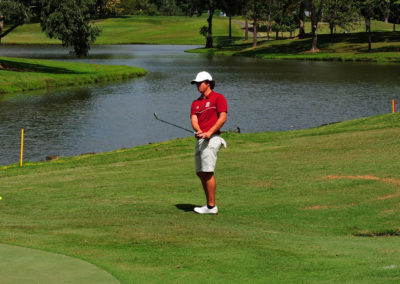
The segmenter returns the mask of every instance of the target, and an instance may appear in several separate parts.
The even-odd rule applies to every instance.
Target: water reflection
[[[68,50],[56,46],[0,47],[1,55],[76,61],[92,63],[95,57],[98,64],[114,64],[138,66],[149,71],[146,77],[126,81],[75,88],[70,88],[4,96],[0,97],[0,165],[18,161],[20,128],[25,128],[26,145],[25,152],[27,160],[43,160],[48,155],[78,155],[82,153],[105,151],[187,136],[186,132],[158,122],[152,117],[155,111],[160,117],[190,129],[189,112],[190,103],[198,96],[197,90],[189,83],[198,71],[208,70],[217,80],[216,90],[226,95],[229,105],[228,121],[224,129],[234,129],[238,126],[245,132],[289,130],[312,127],[327,123],[390,112],[392,99],[400,100],[399,65],[383,65],[364,63],[350,63],[291,61],[267,61],[251,58],[229,57],[218,57],[184,53],[190,46],[125,46],[95,46],[91,51],[91,59],[77,59],[70,56]]]

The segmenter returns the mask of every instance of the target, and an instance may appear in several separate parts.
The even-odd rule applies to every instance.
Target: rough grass
[[[24,59],[4,57],[0,57],[0,94],[56,87],[89,84],[100,82],[113,81],[137,77],[146,75],[146,71],[140,68],[134,67],[110,65],[102,65],[78,63],[70,63],[66,62],[42,60]]]
[[[216,173],[218,182],[217,201],[220,211],[219,216],[200,216],[192,212],[194,205],[203,205],[204,199],[199,182],[193,171],[193,138],[181,139],[112,152],[61,159],[46,163],[29,163],[20,168],[16,165],[0,167],[0,238],[3,243],[31,247],[73,256],[89,261],[110,272],[123,283],[150,282],[156,283],[177,282],[203,283],[209,281],[217,282],[286,283],[356,282],[360,283],[397,282],[400,269],[399,252],[400,145],[398,141],[400,133],[400,114],[396,113],[361,119],[312,129],[286,132],[245,134],[225,133],[229,148],[221,150]]]

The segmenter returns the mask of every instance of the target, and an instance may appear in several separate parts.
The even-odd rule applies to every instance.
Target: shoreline
[[[236,52],[228,51],[224,51],[218,48],[207,49],[204,48],[194,49],[184,51],[190,53],[207,54],[211,54],[221,56],[238,56],[258,58],[268,60],[286,60],[309,61],[342,62],[347,62],[382,63],[388,64],[386,63],[400,64],[400,52],[394,53],[383,53],[383,52],[359,54],[339,53],[326,53],[322,52],[310,54],[282,54],[278,53],[272,54],[244,54],[240,52],[242,51]]]
[[[85,85],[90,84],[123,80],[144,76],[148,73],[143,68],[119,65],[107,65],[91,63],[76,63],[39,59],[30,59],[10,57],[0,57],[0,64],[2,75],[0,78],[0,95],[5,94],[10,94],[18,92],[32,91],[50,88]]]
[[[227,137],[247,137],[267,135],[289,135],[294,137],[309,136],[315,136],[328,135],[340,133],[346,133],[354,131],[354,125],[359,125],[363,126],[355,131],[368,131],[394,128],[398,128],[400,125],[398,121],[392,121],[391,127],[382,123],[387,122],[389,117],[400,116],[400,112],[375,115],[343,121],[325,124],[309,128],[293,130],[275,131],[266,131],[247,133],[243,133],[231,131],[222,132],[222,136]],[[31,161],[25,161],[22,168],[20,167],[18,161],[11,164],[0,164],[0,172],[9,169],[21,169],[30,166],[34,167],[38,166],[56,164],[62,164],[73,161],[79,161],[92,158],[96,159],[102,156],[110,156],[123,154],[125,152],[149,151],[154,148],[163,147],[177,141],[186,145],[187,144],[191,145],[192,141],[188,143],[194,137],[187,137],[183,138],[179,138],[140,145],[128,148],[124,148],[101,152],[92,152],[75,155],[65,156],[57,156],[59,155],[48,156],[49,160]]]

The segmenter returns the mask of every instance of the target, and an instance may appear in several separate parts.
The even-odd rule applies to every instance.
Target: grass
[[[257,47],[253,48],[252,38],[248,41],[238,40],[234,44],[221,46],[211,49],[194,49],[189,52],[204,53],[209,53],[232,56],[232,55],[256,57],[267,59],[286,59],[309,60],[342,61],[359,61],[382,62],[400,62],[400,32],[392,32],[392,25],[377,21],[373,21],[372,44],[372,51],[368,53],[368,39],[367,33],[363,32],[364,26],[360,24],[354,26],[350,33],[344,34],[339,29],[337,34],[331,36],[328,25],[324,23],[320,24],[319,28],[318,43],[319,52],[312,53],[310,52],[312,41],[310,36],[303,39],[295,38],[285,38],[266,40],[266,38],[260,38]],[[288,37],[290,34],[284,34],[284,37]],[[260,34],[265,36],[265,32]]]
[[[0,242],[74,256],[93,263],[111,273],[123,283],[149,282],[156,283],[181,282],[202,283],[210,281],[222,283],[237,282],[262,283],[325,283],[348,282],[370,283],[397,282],[400,270],[399,251],[400,146],[398,142],[400,131],[400,113],[365,118],[306,130],[247,134],[225,133],[229,148],[221,150],[216,173],[218,183],[217,200],[220,210],[219,216],[200,216],[191,212],[194,206],[203,204],[204,199],[200,184],[193,171],[193,138],[181,139],[111,152],[61,159],[50,162],[26,163],[22,169],[15,165],[0,167],[0,193],[3,199],[0,203]]]
[[[311,38],[299,39],[288,39],[268,41],[260,41],[257,48],[253,48],[251,43],[243,43],[211,49],[195,49],[190,52],[210,53],[231,55],[258,57],[266,59],[288,59],[319,60],[342,61],[360,61],[383,62],[400,62],[400,32],[395,33],[383,32],[378,33],[373,33],[374,43],[372,44],[373,48],[372,52],[368,52],[367,37],[365,33],[335,35],[335,36],[325,34],[318,36],[318,46],[321,51],[314,53],[309,52],[311,45]]]
[[[205,44],[205,39],[199,33],[201,27],[207,25],[206,16],[197,17],[169,16],[127,16],[96,21],[97,26],[101,29],[101,33],[95,44],[152,44],[201,45]],[[3,39],[1,43],[8,44],[60,44],[60,41],[47,38],[41,29],[39,24],[35,23],[33,24],[26,24],[18,28]],[[213,23],[213,32],[216,42],[226,41],[228,37],[228,18],[215,16]],[[232,28],[233,28],[232,34],[236,39],[244,34],[233,20]]]
[[[98,65],[94,64],[74,63],[44,60],[24,59],[4,57],[0,57],[0,64],[2,68],[0,71],[0,94],[18,92],[64,86],[70,86],[88,84],[99,82],[113,81],[137,77],[146,75],[146,71],[140,68],[134,67],[111,65]]]
[[[116,279],[106,272],[93,265],[78,259],[69,257],[63,255],[50,253],[39,250],[35,250],[21,247],[0,244],[0,266],[2,273],[2,283],[59,283],[62,278],[64,283],[83,283],[106,284],[119,283]]]
[[[259,45],[256,49],[252,47],[251,32],[249,41],[244,41],[244,31],[241,27],[244,21],[241,17],[234,17],[232,23],[232,38],[228,38],[228,18],[215,16],[213,22],[214,49],[199,49],[190,51],[226,55],[252,56],[267,59],[289,59],[312,60],[389,62],[400,62],[400,32],[392,32],[393,25],[378,21],[372,21],[372,32],[373,48],[372,52],[368,52],[367,37],[364,24],[361,20],[344,34],[342,29],[338,28],[335,35],[331,38],[328,23],[320,23],[318,31],[318,46],[320,53],[310,53],[311,45],[311,38],[300,39],[296,38],[288,39],[289,33],[278,34],[284,38],[274,39],[275,33],[271,33],[271,40],[266,40],[266,32],[260,32]],[[95,44],[186,44],[205,45],[205,38],[199,34],[200,28],[207,24],[205,15],[200,17],[166,16],[129,16],[105,19],[95,22],[102,31]],[[3,39],[4,44],[61,44],[56,40],[48,39],[42,32],[39,25],[36,23],[23,25]],[[306,23],[306,32],[310,34],[310,23]]]

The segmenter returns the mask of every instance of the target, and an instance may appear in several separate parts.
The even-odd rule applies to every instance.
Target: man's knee
[[[215,172],[197,172],[197,176],[201,179],[206,180],[208,180],[213,177],[214,173]]]

